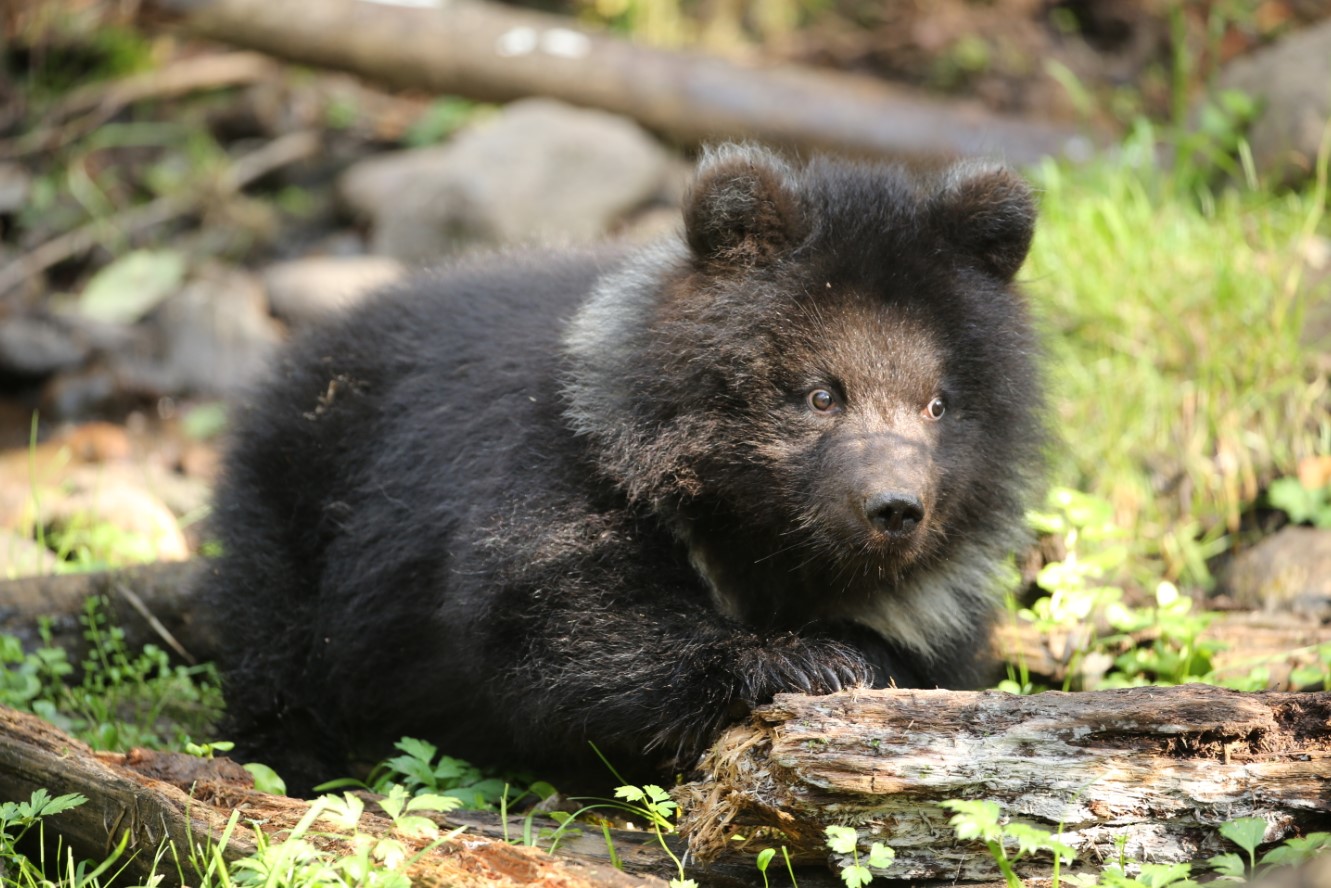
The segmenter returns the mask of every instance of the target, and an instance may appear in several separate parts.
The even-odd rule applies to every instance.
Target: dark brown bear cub
[[[243,756],[272,764],[298,792],[384,754],[400,736],[426,738],[456,757],[529,768],[547,778],[598,768],[589,740],[622,770],[687,769],[727,722],[782,691],[824,693],[852,686],[966,687],[981,679],[1001,559],[1023,538],[1023,509],[1040,461],[1042,408],[1027,310],[1011,284],[1031,241],[1035,210],[1026,184],[996,166],[963,165],[925,179],[898,168],[817,159],[796,167],[757,147],[725,147],[704,157],[685,207],[683,233],[651,248],[618,252],[531,252],[470,262],[388,293],[290,347],[270,384],[240,418],[217,503],[214,529],[223,549],[204,585],[225,629],[227,733]]]

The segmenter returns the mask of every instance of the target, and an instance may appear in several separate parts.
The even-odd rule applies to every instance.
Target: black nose
[[[871,526],[883,533],[902,536],[912,534],[924,516],[924,508],[918,498],[907,494],[897,493],[879,493],[868,497],[865,503],[865,514]]]

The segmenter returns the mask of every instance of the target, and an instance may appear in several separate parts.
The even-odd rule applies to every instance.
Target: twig
[[[169,647],[192,667],[198,664],[198,659],[189,652],[147,607],[141,598],[132,590],[123,584],[117,583],[113,588],[117,594],[129,603]]]
[[[75,91],[47,114],[42,126],[13,140],[0,141],[0,157],[13,158],[48,150],[76,139],[104,124],[127,106],[150,98],[171,98],[199,91],[245,85],[271,77],[278,67],[273,60],[261,54],[249,52],[230,52],[175,60],[161,69],[134,75],[106,84],[95,84]]]

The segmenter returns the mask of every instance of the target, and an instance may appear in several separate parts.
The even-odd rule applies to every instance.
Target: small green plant
[[[1112,506],[1105,499],[1067,488],[1052,488],[1047,496],[1045,509],[1028,513],[1028,522],[1038,533],[1058,539],[1065,554],[1062,559],[1045,565],[1036,577],[1037,584],[1048,593],[1017,613],[1018,618],[1031,622],[1044,636],[1056,632],[1074,632],[1086,635],[1085,644],[1076,647],[1067,665],[1063,690],[1070,690],[1085,655],[1090,652],[1094,634],[1094,618],[1109,608],[1119,605],[1123,594],[1120,587],[1102,582],[1105,577],[1123,573],[1129,552],[1121,541],[1123,534],[1114,522]],[[1034,690],[1024,662],[1009,667],[1009,677],[999,688],[1012,692],[1028,693]]]
[[[0,877],[6,886],[36,886],[48,884],[40,866],[18,851],[17,846],[32,829],[43,830],[43,819],[86,803],[88,799],[78,794],[69,794],[53,797],[43,788],[33,792],[27,802],[6,802],[0,805]]]
[[[671,888],[697,888],[696,881],[686,878],[684,864],[665,841],[665,835],[674,831],[678,810],[677,805],[662,787],[652,784],[641,786],[624,785],[616,788],[615,797],[629,803],[618,806],[625,812],[645,820],[656,835],[659,845],[675,866],[678,876],[670,881]]]
[[[1145,606],[1129,606],[1124,589],[1112,581],[1127,574],[1130,557],[1108,501],[1094,495],[1062,488],[1052,489],[1044,509],[1029,513],[1028,520],[1037,531],[1056,540],[1065,554],[1060,560],[1047,563],[1036,576],[1036,584],[1047,593],[1022,610],[1010,605],[1016,619],[1030,624],[1042,635],[1068,640],[1062,690],[1093,687],[1104,688],[1208,682],[1240,690],[1260,690],[1269,687],[1270,663],[1259,662],[1241,674],[1231,665],[1223,675],[1215,670],[1215,657],[1223,646],[1205,634],[1216,615],[1202,610],[1172,582],[1155,577],[1145,581],[1154,584],[1153,602]],[[1302,664],[1291,673],[1294,686],[1331,685],[1331,645],[1327,650],[1306,648],[1286,652],[1285,658]],[[1007,692],[1028,693],[1042,689],[1033,683],[1024,662],[1008,664],[1008,678],[997,686]],[[1305,663],[1310,650],[1318,659],[1314,664]]]
[[[205,886],[330,886],[353,885],[368,888],[410,888],[411,882],[404,870],[422,855],[462,832],[461,828],[444,834],[423,812],[446,813],[459,807],[458,799],[431,794],[409,795],[405,788],[398,786],[376,804],[394,822],[393,836],[374,837],[357,831],[366,804],[356,795],[323,796],[313,802],[306,813],[283,841],[275,842],[255,826],[256,853],[233,863],[225,869],[210,864],[209,876],[201,881]],[[347,839],[352,853],[343,855],[327,849],[317,840],[326,835]],[[403,838],[427,839],[430,843],[413,855]],[[312,829],[320,820],[333,828],[332,834],[317,833]]]
[[[1293,524],[1309,524],[1319,528],[1331,528],[1331,484],[1313,488],[1307,487],[1297,477],[1285,477],[1273,481],[1267,492],[1267,499],[1270,506],[1285,512]]]
[[[455,97],[445,97],[433,101],[408,128],[403,137],[403,143],[409,147],[421,147],[442,142],[463,126],[474,119],[478,113],[484,113],[486,107],[466,99]]]
[[[1319,684],[1322,690],[1331,690],[1331,643],[1318,646],[1314,649],[1315,663],[1294,668],[1290,675],[1290,684],[1297,689],[1315,689]]]
[[[403,738],[394,745],[402,754],[379,763],[364,782],[346,778],[319,785],[318,790],[330,790],[352,786],[367,789],[378,794],[388,794],[394,786],[400,785],[413,794],[435,794],[457,798],[463,807],[474,810],[493,810],[508,801],[508,784],[501,778],[486,775],[482,770],[464,761],[445,755],[440,755],[437,747],[426,741],[413,738]],[[549,784],[541,784],[537,788],[538,794]]]
[[[1068,845],[1055,839],[1052,833],[1018,822],[1002,823],[1002,811],[998,803],[988,800],[949,800],[939,803],[943,808],[954,812],[949,821],[959,840],[979,840],[985,844],[1010,888],[1019,888],[1023,885],[1015,870],[1015,863],[1024,857],[1043,852],[1052,853],[1054,861],[1054,885],[1058,884],[1061,864],[1075,860],[1075,851]],[[1009,853],[1008,845],[1015,845],[1015,853]]]
[[[1156,589],[1156,606],[1151,608],[1113,608],[1107,615],[1112,627],[1125,636],[1150,630],[1154,636],[1148,645],[1134,645],[1114,660],[1115,672],[1106,677],[1102,687],[1120,687],[1144,684],[1173,685],[1194,681],[1208,681],[1213,673],[1212,657],[1220,648],[1219,643],[1202,639],[1202,633],[1214,618],[1214,614],[1194,612],[1192,599],[1182,595],[1173,583],[1161,580]],[[1120,638],[1111,635],[1102,642],[1107,645],[1114,645]]]
[[[890,867],[896,858],[895,850],[882,842],[872,842],[865,864],[861,864],[858,849],[858,834],[852,827],[831,825],[825,828],[829,850],[842,855],[850,854],[853,860],[841,867],[840,875],[848,888],[864,888],[873,878],[872,868],[881,870]]]
[[[191,742],[185,744],[183,750],[186,754],[210,760],[214,758],[215,753],[226,753],[234,749],[234,743],[229,741],[216,741],[208,743],[198,744]]]
[[[1224,823],[1219,828],[1220,834],[1243,850],[1247,856],[1247,862],[1237,854],[1227,853],[1210,858],[1209,862],[1214,870],[1223,878],[1236,881],[1243,881],[1257,869],[1256,849],[1263,841],[1268,824],[1262,817],[1245,817]]]
[[[1268,825],[1266,820],[1260,817],[1244,817],[1223,824],[1218,828],[1221,835],[1242,850],[1243,856],[1231,852],[1211,857],[1208,862],[1222,881],[1248,883],[1257,876],[1260,868],[1298,865],[1321,853],[1331,850],[1331,833],[1318,832],[1286,840],[1259,858],[1256,850],[1263,842]]]
[[[65,651],[53,643],[49,622],[38,626],[43,644],[31,653],[25,653],[16,637],[0,635],[0,702],[36,714],[99,749],[122,751],[134,746],[181,749],[193,737],[207,732],[221,711],[221,698],[213,666],[173,666],[164,650],[148,644],[137,655],[128,652],[123,630],[110,624],[103,598],[90,597],[81,616],[88,653],[77,682]]]

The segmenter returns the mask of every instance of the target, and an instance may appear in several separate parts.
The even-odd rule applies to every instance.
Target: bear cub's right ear
[[[685,201],[684,214],[686,239],[691,249],[704,266],[714,271],[750,269],[767,264],[792,250],[802,241],[807,228],[802,207],[791,182],[795,173],[786,162],[772,152],[753,146],[725,145],[707,151],[700,163],[695,181]]]

